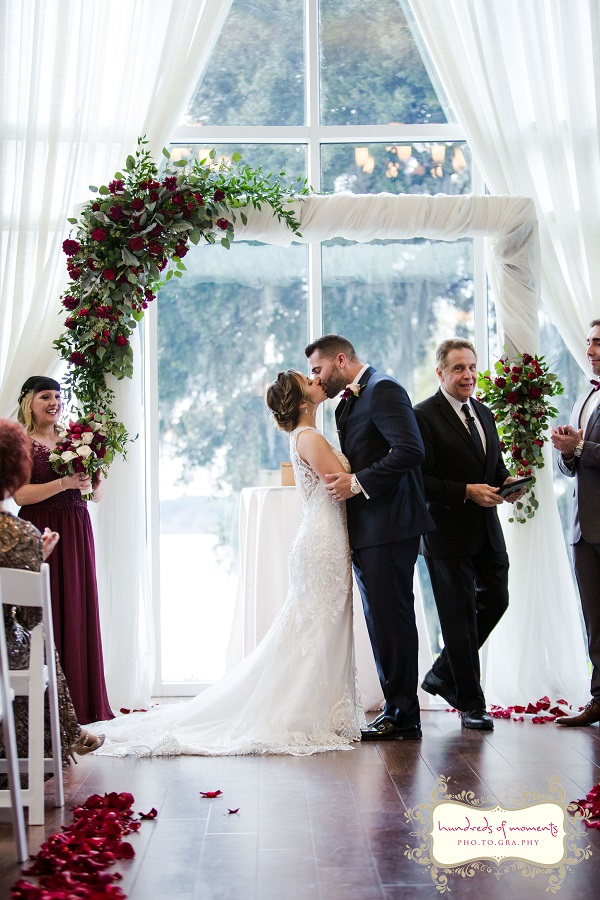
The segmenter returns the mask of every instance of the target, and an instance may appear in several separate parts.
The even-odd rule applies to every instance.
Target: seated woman
[[[39,571],[43,560],[49,556],[59,539],[59,535],[46,529],[43,535],[31,524],[16,517],[4,509],[4,500],[30,479],[32,465],[31,444],[24,429],[17,423],[0,418],[0,567]],[[83,755],[98,749],[104,741],[104,735],[97,736],[82,728],[77,721],[70,695],[60,664],[56,655],[60,726],[63,763],[67,763],[69,755],[76,763],[75,755]],[[37,609],[5,605],[3,609],[10,669],[26,668],[28,664],[31,631],[40,621],[41,611]],[[14,708],[18,752],[20,757],[27,757],[28,735],[28,702],[26,696],[15,697]],[[46,702],[45,715],[45,756],[52,756],[49,710]]]

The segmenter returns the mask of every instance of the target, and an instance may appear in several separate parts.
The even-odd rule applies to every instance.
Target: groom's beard
[[[346,379],[339,374],[333,375],[329,378],[327,382],[322,383],[326,391],[328,399],[334,399],[347,387]]]

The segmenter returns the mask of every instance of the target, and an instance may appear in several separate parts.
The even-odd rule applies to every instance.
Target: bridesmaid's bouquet
[[[114,457],[114,450],[107,416],[97,413],[90,413],[70,422],[59,434],[59,440],[54,450],[50,454],[50,462],[54,471],[63,476],[81,473],[91,476],[93,485],[99,471],[105,476]],[[82,495],[83,500],[93,500],[93,493]]]

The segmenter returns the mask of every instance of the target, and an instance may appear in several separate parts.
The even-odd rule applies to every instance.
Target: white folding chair
[[[0,585],[4,603],[16,606],[41,608],[43,620],[31,631],[30,661],[27,669],[10,670],[10,684],[16,695],[29,696],[28,757],[19,761],[20,770],[28,774],[28,788],[21,791],[23,805],[28,807],[28,825],[44,825],[44,771],[54,772],[55,807],[64,806],[64,794],[57,683],[50,594],[49,566],[43,562],[40,572],[0,567]],[[52,745],[52,759],[44,759],[44,695],[47,688],[49,705]],[[0,806],[6,806],[9,800],[0,793]]]
[[[5,639],[4,618],[2,614],[2,593],[0,585],[0,720],[3,726],[3,742],[6,756],[8,783],[8,792],[17,852],[18,862],[24,862],[28,857],[28,853],[22,800],[13,708],[14,691],[10,687],[7,649]]]

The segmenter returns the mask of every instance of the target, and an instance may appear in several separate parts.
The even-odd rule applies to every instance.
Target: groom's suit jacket
[[[421,551],[428,557],[464,557],[473,555],[481,549],[486,531],[493,550],[505,551],[505,545],[496,507],[483,507],[470,500],[465,501],[466,484],[486,484],[499,487],[510,474],[503,462],[493,414],[486,406],[472,397],[471,402],[484,430],[486,441],[485,460],[481,457],[468,430],[439,388],[436,394],[415,406],[415,413],[425,447],[423,474],[427,503],[437,529],[423,537]]]
[[[559,453],[558,464],[562,472],[569,477],[575,477],[572,526],[572,544],[577,543],[582,537],[587,543],[600,544],[600,405],[598,405],[590,417],[583,436],[584,446],[581,456],[572,460],[570,466]],[[573,409],[570,423],[577,431],[580,427],[580,419],[583,407],[590,394],[579,397]]]
[[[362,374],[360,394],[338,404],[336,415],[341,448],[369,499],[360,493],[346,503],[350,544],[355,549],[392,543],[420,535],[434,527],[425,503],[420,465],[424,457],[424,449],[412,406],[405,389],[394,379],[370,367]]]

